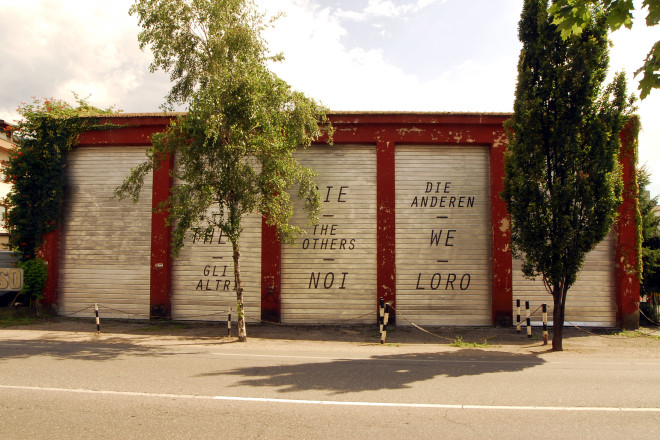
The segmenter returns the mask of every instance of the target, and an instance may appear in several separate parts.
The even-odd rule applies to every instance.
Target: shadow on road
[[[97,361],[104,361],[128,355],[136,356],[155,356],[166,355],[163,351],[154,347],[147,347],[124,341],[105,341],[101,343],[93,341],[64,341],[60,339],[48,339],[42,338],[38,340],[16,340],[0,341],[0,360],[28,358],[34,356],[47,356],[59,359],[73,359]]]
[[[376,356],[366,359],[347,359],[295,364],[239,368],[199,375],[203,377],[226,375],[233,375],[241,378],[235,386],[269,387],[283,393],[311,390],[323,390],[337,394],[375,390],[392,390],[408,388],[415,382],[424,381],[439,376],[451,377],[472,376],[494,373],[509,372],[514,373],[543,364],[544,360],[533,354],[493,353],[478,349],[467,349],[451,353],[404,354]]]

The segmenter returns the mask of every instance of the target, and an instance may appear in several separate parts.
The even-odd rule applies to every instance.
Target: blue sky
[[[296,88],[321,101],[332,110],[396,111],[460,111],[511,112],[516,80],[516,66],[520,45],[517,39],[517,25],[523,0],[256,0],[260,5],[272,12],[280,10],[287,14],[266,35],[272,51],[284,51],[286,60],[272,69]],[[169,87],[167,75],[149,73],[150,52],[140,52],[137,42],[137,20],[126,13],[134,0],[22,0],[3,6],[0,55],[0,118],[10,122],[17,119],[16,108],[33,97],[54,97],[72,101],[72,91],[89,98],[92,104],[103,107],[112,105],[127,112],[157,112]],[[633,31],[621,30],[612,35],[611,72],[623,69],[630,73],[636,69],[658,36],[660,29],[643,27],[643,14],[639,13]],[[648,165],[653,171],[652,195],[660,194],[660,124],[656,123],[660,110],[660,92],[656,91],[638,106],[644,128],[640,140],[640,162]],[[636,80],[630,79],[631,90],[636,90]]]

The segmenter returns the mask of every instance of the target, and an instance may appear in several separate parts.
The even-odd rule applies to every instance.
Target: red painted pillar
[[[619,208],[619,216],[615,228],[616,245],[615,266],[615,276],[617,315],[617,321],[620,327],[627,329],[639,329],[639,316],[640,286],[638,276],[638,254],[637,223],[638,213],[637,196],[638,190],[635,176],[637,140],[633,138],[636,132],[630,124],[621,131],[621,150],[619,159],[622,169],[622,176],[624,184],[623,193],[623,202]]]
[[[513,302],[512,285],[512,256],[510,250],[510,222],[505,203],[500,197],[500,193],[503,189],[504,168],[505,160],[504,154],[507,146],[505,130],[501,129],[494,133],[495,138],[490,148],[490,180],[492,255],[492,325],[506,327],[512,325]]]
[[[152,207],[151,242],[150,289],[150,317],[171,319],[171,228],[166,224],[167,212],[163,210],[161,205],[168,200],[172,184],[170,173],[174,165],[174,155],[169,155],[155,165],[153,175]]]
[[[383,297],[386,302],[392,301],[392,305],[396,308],[396,261],[395,238],[395,142],[386,140],[378,140],[377,145],[377,289],[375,301],[377,312],[379,299]],[[389,321],[392,325],[396,325],[396,310],[390,310]]]
[[[276,227],[267,225],[265,218],[262,218],[262,241],[261,264],[261,318],[263,321],[276,322],[281,322],[281,243],[278,237]]]
[[[52,311],[55,312],[57,306],[58,298],[59,266],[59,250],[60,230],[58,229],[43,236],[44,241],[39,250],[39,256],[47,262],[48,268],[48,276],[41,301],[41,304]]]

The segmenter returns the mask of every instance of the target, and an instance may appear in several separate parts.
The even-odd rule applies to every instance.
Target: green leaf
[[[615,31],[624,26],[629,29],[632,28],[633,22],[633,15],[632,11],[634,10],[633,0],[618,0],[612,1],[606,12],[607,22],[610,28]]]
[[[645,99],[650,93],[652,89],[660,88],[660,41],[656,42],[646,58],[644,65],[635,72],[635,76],[644,73],[639,83],[640,97],[641,99]]]
[[[579,36],[587,25],[592,19],[592,11],[602,11],[605,15],[608,27],[614,31],[624,26],[629,29],[633,26],[633,13],[635,6],[632,0],[556,0],[548,7],[548,12],[553,18],[552,24],[556,25],[561,37],[565,40],[572,36]],[[659,56],[657,43],[647,57],[643,66],[636,71],[635,75],[644,73],[639,83],[639,87],[641,99],[647,98],[652,89],[659,88],[657,60]],[[649,9],[646,19],[647,26],[656,26],[660,21],[660,0],[644,0],[641,6]]]
[[[644,0],[643,7],[647,7],[649,11],[646,18],[646,22],[647,26],[652,26],[657,25],[660,21],[660,0]]]
[[[549,13],[553,18],[552,24],[556,25],[561,34],[562,38],[566,39],[572,35],[580,35],[583,29],[589,21],[590,13],[588,6],[585,4],[579,4],[575,5],[571,4],[566,0],[564,0],[552,4],[549,9]]]

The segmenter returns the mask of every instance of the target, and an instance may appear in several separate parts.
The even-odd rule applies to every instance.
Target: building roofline
[[[453,112],[451,111],[353,111],[344,111],[332,110],[327,112],[328,115],[352,115],[357,116],[361,115],[368,116],[409,116],[413,115],[428,116],[505,116],[509,117],[514,114],[511,112],[490,112],[468,111]],[[88,116],[92,117],[131,118],[138,117],[173,117],[185,115],[188,112],[139,112],[129,113],[119,112],[112,114],[102,114],[95,116]]]

